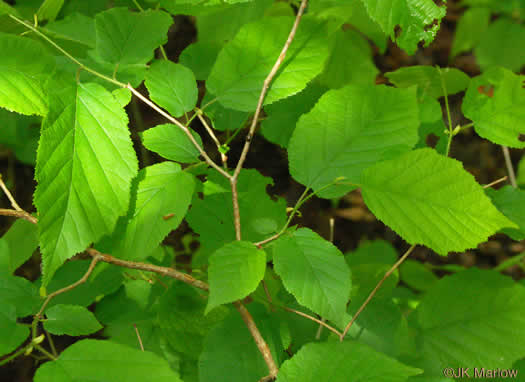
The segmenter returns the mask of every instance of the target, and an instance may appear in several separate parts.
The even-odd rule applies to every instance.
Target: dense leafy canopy
[[[35,382],[126,381],[242,382],[274,379],[279,381],[451,382],[443,370],[473,367],[525,373],[525,283],[497,273],[503,269],[519,277],[525,252],[508,258],[503,251],[523,250],[522,243],[506,243],[490,261],[504,259],[493,271],[428,261],[434,252],[443,256],[455,251],[462,265],[471,261],[464,253],[499,233],[517,241],[525,239],[525,158],[518,167],[516,187],[478,184],[501,170],[483,174],[453,158],[466,158],[461,143],[485,139],[479,150],[500,152],[492,146],[525,147],[525,80],[519,73],[525,65],[525,1],[463,0],[465,10],[447,17],[447,29],[458,14],[448,67],[426,66],[430,51],[420,50],[434,40],[449,4],[442,0],[312,0],[308,2],[263,0],[27,0],[0,2],[0,151],[6,169],[0,185],[6,196],[0,215],[23,218],[7,223],[0,240],[0,366],[18,357],[33,356],[46,362],[35,363]],[[446,64],[441,44],[430,52]],[[324,206],[313,214],[302,206]],[[276,62],[280,64],[270,82],[268,76]],[[11,198],[6,189],[11,190],[26,213]],[[33,168],[36,187],[31,204]],[[373,239],[383,230],[388,240]],[[56,336],[78,337],[56,342]],[[342,236],[359,237],[349,244]],[[341,247],[353,248],[343,255]]]

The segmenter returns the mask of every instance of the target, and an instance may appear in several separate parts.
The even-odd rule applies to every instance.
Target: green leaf
[[[404,382],[410,376],[419,374],[423,371],[407,366],[394,359],[377,352],[366,345],[353,341],[312,343],[303,346],[291,359],[284,362],[278,375],[277,382],[293,382],[298,381],[309,382],[324,381],[330,375],[330,382],[364,381],[371,382]]]
[[[123,269],[118,267],[99,264],[89,279],[84,283],[65,293],[59,294],[49,302],[48,308],[58,304],[65,304],[82,306],[86,307],[88,306],[104,295],[110,294],[117,290],[123,281],[122,273]],[[58,270],[47,287],[48,294],[68,286],[78,281],[86,272],[91,262],[90,260],[76,260],[67,262]],[[35,288],[41,287],[41,279],[35,283]]]
[[[432,42],[439,29],[441,20],[446,15],[446,5],[438,6],[431,0],[407,0],[403,1],[395,0],[361,0],[364,4],[371,18],[378,23],[386,34],[390,35],[391,39],[409,54],[414,54],[420,41],[424,41],[425,46]],[[396,28],[400,28],[399,32]]]
[[[517,176],[517,180],[516,178],[518,184],[522,189],[525,184],[525,156],[523,156],[518,164]]]
[[[186,67],[191,69],[197,80],[207,80],[213,66],[220,50],[221,46],[219,43],[215,42],[198,41],[188,46],[181,54],[179,58],[179,62]]]
[[[506,228],[501,231],[514,240],[521,240],[525,239],[525,191],[509,186],[505,186],[498,190],[488,189],[487,194],[491,199],[496,208],[519,227],[518,229]]]
[[[440,68],[428,66],[413,66],[401,68],[393,72],[389,72],[385,74],[389,81],[401,88],[417,85],[420,96],[429,96],[435,98],[443,97],[444,95],[442,84],[442,77],[445,84],[447,95],[455,94],[464,90],[469,86],[470,79],[465,73],[455,68]]]
[[[131,12],[126,8],[114,8],[97,14],[95,18],[96,30],[96,53],[102,60],[116,65],[133,64],[144,64],[150,61],[153,57],[153,51],[160,46],[167,42],[167,33],[169,28],[173,22],[172,18],[164,12],[148,10],[140,13]]]
[[[311,111],[301,117],[289,143],[288,155],[291,174],[295,180],[317,191],[340,177],[344,177],[347,182],[357,183],[364,169],[382,159],[393,151],[407,151],[418,141],[418,107],[415,88],[407,89],[399,89],[383,86],[360,86],[350,85],[342,89],[329,91],[323,95]],[[318,193],[319,196],[328,198],[339,197],[351,190],[353,186],[339,185]]]
[[[30,328],[17,323],[16,308],[12,304],[2,301],[2,308],[0,311],[0,356],[7,354],[13,351],[24,342],[25,339],[30,335]]]
[[[192,207],[187,216],[187,220],[191,228],[200,235],[201,251],[201,257],[193,259],[194,264],[206,264],[209,255],[224,245],[236,239],[233,216],[231,187],[229,181],[214,171],[209,174],[205,187],[203,199],[195,198],[192,203]],[[260,241],[275,233],[286,222],[286,201],[282,198],[273,199],[266,193],[266,188],[273,183],[271,179],[264,177],[255,170],[244,169],[240,173],[238,180],[238,195],[241,225],[241,232],[243,240],[254,242]]]
[[[25,116],[14,112],[10,112],[4,109],[0,109],[0,119],[2,122],[2,134],[0,134],[0,144],[8,147],[12,150],[19,161],[34,166],[36,161],[36,155],[40,133],[41,118],[37,116]]]
[[[419,351],[421,358],[419,362],[429,376],[442,375],[444,367],[456,368],[465,365],[478,365],[487,369],[510,368],[515,360],[525,357],[525,350],[522,345],[525,340],[525,307],[522,302],[525,298],[525,287],[514,282],[511,278],[503,276],[495,272],[472,268],[451,276],[444,277],[429,290],[415,312],[420,330],[420,339],[422,347]]]
[[[38,184],[34,198],[39,215],[40,248],[43,254],[44,286],[48,283],[54,273],[63,262],[88,246],[90,242],[96,241],[103,235],[113,231],[118,217],[125,214],[128,208],[131,181],[137,172],[137,161],[127,126],[128,120],[125,112],[112,94],[98,84],[85,84],[69,85],[56,95],[52,108],[51,116],[45,121],[37,157],[36,177]]]
[[[254,111],[265,79],[278,57],[292,26],[293,18],[281,17],[264,19],[255,23],[244,25],[232,41],[227,44],[220,53],[207,81],[207,89],[216,96],[219,102],[225,107],[246,112]],[[263,104],[270,104],[278,100],[297,93],[306,87],[307,83],[321,72],[329,51],[330,43],[327,43],[327,24],[316,23],[311,19],[304,17],[301,23],[294,40],[291,44],[285,59],[270,87]]]
[[[174,12],[163,5],[167,9],[174,14],[192,14],[201,13],[197,19],[197,27],[199,38],[199,42],[211,42],[219,44],[221,46],[232,39],[243,25],[254,22],[261,19],[274,2],[271,0],[255,0],[248,3],[229,5],[222,4],[220,7],[214,7],[208,6],[214,3],[220,4],[222,0],[209,0],[205,8],[200,5],[194,6],[195,12],[179,11]],[[161,2],[168,3],[180,3],[181,0],[161,0]],[[182,4],[178,7],[185,7]]]
[[[404,261],[399,270],[401,280],[407,285],[412,288],[416,290],[422,291],[426,291],[433,287],[434,284],[438,281],[438,277],[427,267],[421,263],[417,261],[408,259]]]
[[[490,10],[486,8],[476,8],[467,9],[456,24],[456,29],[450,55],[451,59],[460,53],[472,50],[478,43],[481,39],[489,24],[490,18]]]
[[[12,273],[29,259],[38,246],[38,233],[37,226],[25,220],[17,219],[2,238],[6,241],[9,249],[9,272]]]
[[[179,226],[187,211],[192,198],[195,185],[193,176],[181,170],[180,165],[172,162],[162,162],[145,168],[141,170],[135,182],[138,184],[132,205],[128,214],[125,219],[121,219],[116,231],[112,236],[106,239],[110,241],[109,252],[117,257],[130,260],[142,260],[147,258],[170,232]]]
[[[361,178],[362,192],[365,202],[375,216],[395,231],[410,244],[422,244],[442,255],[452,252],[461,252],[466,249],[475,247],[503,227],[514,227],[515,225],[498,211],[492,204],[472,175],[465,171],[458,161],[440,155],[431,149],[418,149],[395,159],[379,163],[365,170]]]
[[[64,4],[64,0],[44,0],[44,1],[38,10],[36,14],[38,20],[41,21],[49,20],[50,21],[54,21],[58,15],[61,9]]]
[[[273,104],[265,107],[266,118],[261,122],[261,133],[267,140],[286,148],[298,121],[300,116],[310,111],[321,96],[327,89],[315,83],[311,83],[302,91],[298,94],[284,99]]]
[[[41,302],[37,289],[27,280],[25,278],[12,276],[4,272],[0,272],[0,305],[9,304],[16,308],[16,317],[24,317],[36,313]]]
[[[223,320],[227,315],[229,311],[226,307],[217,308],[205,315],[206,304],[206,300],[202,298],[203,294],[198,292],[193,287],[180,283],[173,283],[161,298],[159,307],[158,322],[162,330],[162,334],[176,351],[182,354],[187,358],[197,361],[203,349],[204,340],[209,331]]]
[[[209,275],[210,293],[206,309],[205,314],[217,306],[243,299],[255,291],[259,283],[263,279],[266,267],[266,255],[264,251],[257,249],[253,243],[245,241],[234,241],[220,248],[211,255],[209,261]]]
[[[371,19],[362,1],[352,1],[346,1],[346,6],[352,10],[347,15],[346,22],[356,27],[358,31],[366,35],[378,47],[381,54],[384,54],[387,47],[387,37],[379,25],[375,21]],[[340,0],[336,0],[337,4]]]
[[[163,60],[154,62],[150,67],[146,75],[145,84],[152,100],[165,109],[172,115],[176,117],[180,117],[185,113],[192,110],[195,106],[197,102],[198,91],[195,77],[191,70],[182,65]]]
[[[350,296],[351,282],[351,274],[342,254],[335,246],[307,228],[302,228],[293,233],[293,236],[284,236],[277,240],[273,248],[273,260],[276,273],[280,276],[286,289],[295,296],[298,302],[325,318],[330,320],[337,324],[341,324],[346,312],[346,305]]]
[[[141,339],[144,349],[162,355],[161,345],[160,344],[162,335],[157,318],[158,306],[158,302],[159,296],[166,291],[159,283],[151,283],[150,280],[139,279],[126,282],[117,292],[103,298],[96,306],[95,314],[98,320],[104,324],[104,335],[114,342],[136,348],[139,344],[136,331],[134,329],[135,325]]]
[[[525,133],[525,79],[503,68],[494,67],[488,70],[483,74],[472,79],[462,103],[463,114],[474,122],[474,128],[480,136],[497,144],[518,148],[525,148],[523,137]]]
[[[342,29],[337,31],[334,45],[331,54],[321,75],[319,80],[321,84],[334,89],[340,88],[350,83],[355,84],[371,85],[375,83],[375,78],[379,71],[376,67],[372,59],[372,53],[370,45],[366,39],[356,31],[352,30],[343,31]],[[351,66],[348,62],[352,62]]]
[[[184,163],[191,163],[198,162],[200,154],[198,150],[189,139],[187,135],[177,126],[172,124],[164,124],[148,129],[142,133],[142,138],[144,146],[149,150],[157,153],[161,156],[167,159]],[[202,148],[202,141],[199,134],[194,131],[189,129],[195,139]]]
[[[96,332],[102,328],[102,327],[93,314],[84,307],[76,305],[56,305],[46,310],[46,319],[44,322],[44,329],[53,334],[60,335],[66,334],[70,336],[78,336],[91,334]]]
[[[213,102],[206,107],[205,110],[206,115],[210,118],[213,128],[220,131],[230,130],[231,131],[242,128],[246,123],[250,114],[246,112],[225,108],[218,102]],[[208,93],[201,104],[205,105],[213,100],[213,96]]]
[[[50,23],[48,23],[44,29],[51,35],[52,38],[76,57],[83,57],[87,55],[87,49],[94,49],[96,45],[95,32],[95,22],[93,18],[84,15],[80,13],[72,13],[60,20]]]
[[[478,63],[482,70],[486,70],[493,66],[501,66],[513,71],[518,72],[525,64],[525,27],[519,23],[517,23],[505,18],[499,18],[490,25],[483,34],[478,45],[473,49]]]
[[[62,352],[56,361],[46,363],[39,367],[34,378],[34,382],[56,382],[91,381],[96,382],[124,380],[128,382],[142,382],[149,379],[154,375],[155,381],[162,382],[181,382],[179,376],[171,369],[166,361],[153,353],[106,341],[100,340],[85,339],[75,343]]]
[[[210,331],[204,342],[204,348],[199,358],[199,382],[236,382],[257,381],[268,374],[268,368],[249,331],[238,312],[234,311],[223,321]],[[249,311],[267,344],[274,359],[278,364],[283,354],[280,336],[279,327],[268,313],[259,304],[249,304]]]
[[[46,86],[49,76],[53,73],[55,65],[54,59],[39,42],[31,39],[0,33],[0,71],[0,107],[26,115],[45,115],[47,111]]]
[[[378,351],[396,357],[403,353],[406,349],[410,340],[406,318],[402,315],[400,307],[393,303],[392,295],[399,280],[399,275],[397,269],[385,281],[369,303],[356,320],[349,334],[352,336],[352,330],[360,341],[371,346]],[[350,302],[348,312],[354,315],[387,272],[396,261],[398,256],[394,248],[387,242],[379,240],[360,245],[357,250],[347,255],[346,260],[350,266],[352,277],[352,286]]]
[[[351,268],[361,264],[388,264],[392,265],[396,262],[398,255],[396,251],[391,244],[383,240],[375,240],[373,241],[369,241],[362,244],[355,250],[345,255],[346,261]]]

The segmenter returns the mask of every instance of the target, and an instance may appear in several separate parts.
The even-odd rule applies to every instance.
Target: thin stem
[[[100,256],[100,261],[131,269],[137,269],[155,273],[176,279],[185,283],[206,291],[209,291],[209,286],[204,282],[196,279],[189,275],[171,268],[159,266],[151,264],[130,261],[119,259],[110,255],[101,253],[93,248],[90,248],[85,251],[91,256],[94,257]]]
[[[65,50],[44,34],[36,27],[22,20],[11,14],[7,15],[17,22],[23,25],[35,33],[42,38],[79,66],[84,70],[96,76],[114,84],[120,87],[126,87],[126,84],[119,81],[110,77],[104,75],[86,66],[76,59],[70,54]]]
[[[501,145],[505,160],[505,162],[509,178],[509,180],[513,188],[517,188],[517,184],[515,172],[512,163],[509,150],[507,146],[502,146]]]
[[[10,216],[23,219],[35,224],[37,223],[37,219],[26,211],[19,211],[8,209],[0,209],[0,215],[5,216]]]
[[[275,305],[287,311],[291,312],[308,319],[319,324],[321,326],[319,327],[324,327],[336,334],[337,336],[341,337],[342,334],[336,329],[331,326],[324,321],[326,320],[320,320],[314,317],[300,311],[298,311],[294,309],[286,307],[281,307],[277,305]]]
[[[416,245],[412,245],[394,265],[387,271],[383,277],[378,283],[354,315],[349,323],[348,323],[340,337],[340,341],[344,341],[343,340],[350,328],[377,292],[384,282],[404,261],[411,253],[414,249]]]
[[[508,179],[508,177],[506,176],[503,177],[498,179],[490,183],[483,186],[484,189],[489,188],[504,181]]]
[[[197,115],[199,119],[212,139],[216,146],[221,156],[221,161],[223,162],[223,166],[226,167],[226,165],[227,157],[220,151],[221,149],[221,144],[218,139],[214,133],[214,132],[206,121],[202,114],[202,111],[198,110],[197,111]]]
[[[58,357],[58,355],[53,339],[52,341],[52,336],[50,335],[48,331],[44,330],[44,332],[48,341],[49,345],[53,355],[56,357]]]
[[[34,343],[33,347],[45,355],[45,356],[54,361],[54,360],[58,360],[56,359],[58,358],[49,352],[44,348],[41,345],[35,344]]]
[[[441,85],[443,92],[444,97],[447,116],[448,122],[448,127],[449,131],[448,138],[446,153],[446,156],[448,156],[450,152],[451,143],[453,138],[453,132],[451,116],[448,99],[448,95],[445,82],[442,73],[441,69],[437,66],[436,67],[440,76],[441,84]]]
[[[302,0],[292,28],[286,41],[274,65],[264,81],[252,122],[244,144],[243,150],[233,175],[236,180],[246,159],[247,154],[250,148],[251,141],[253,137],[266,94],[270,85],[278,70],[285,58],[288,50],[294,38],[302,16],[306,7],[308,0]]]
[[[21,212],[23,211],[21,207],[19,206],[7,187],[4,182],[1,173],[0,176],[0,186],[5,194],[9,200],[12,206],[17,212]]]
[[[195,139],[188,128],[176,119],[164,111],[159,107],[135,89],[129,84],[126,87],[137,97],[143,102],[177,126],[185,133],[207,163],[229,180],[232,176],[211,160],[207,154]]]
[[[286,230],[291,222],[296,213],[305,200],[304,200],[310,188],[306,188],[299,198],[291,212],[287,220],[279,232],[264,240],[254,243],[255,246],[259,247],[272,241],[275,240],[281,236]]]
[[[90,264],[88,269],[84,275],[79,280],[72,284],[56,291],[48,295],[42,306],[39,311],[35,317],[40,320],[44,311],[47,306],[52,299],[56,296],[69,291],[86,282],[89,277],[93,271],[97,263],[97,262],[101,260],[101,256],[94,256]]]
[[[237,177],[230,177],[230,181],[232,193],[232,203],[233,207],[234,225],[236,236],[236,240],[241,240],[242,238],[241,230],[240,211],[238,199],[237,181]]]
[[[27,346],[21,348],[14,353],[7,357],[1,360],[0,361],[0,366],[2,366],[7,363],[16,358],[22,354],[27,350]]]
[[[279,371],[268,346],[254,322],[253,318],[249,312],[246,308],[240,301],[233,302],[233,304],[240,314],[242,318],[249,330],[269,370],[269,376],[276,377]]]
[[[141,337],[136,324],[133,324],[138,340],[141,351],[145,351]]]

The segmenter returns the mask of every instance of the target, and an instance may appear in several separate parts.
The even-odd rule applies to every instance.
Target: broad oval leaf
[[[330,320],[337,324],[341,324],[346,312],[346,305],[350,296],[351,282],[351,276],[350,271],[340,251],[331,243],[327,241],[309,229],[301,228],[289,236],[284,236],[277,240],[273,248],[273,260],[276,273],[280,276],[286,289],[295,296],[298,302],[325,318]]]
[[[157,61],[150,66],[146,75],[145,84],[149,92],[151,99],[164,108],[172,115],[176,117],[180,117],[185,113],[192,110],[195,106],[197,102],[198,91],[195,76],[191,70],[180,64],[176,64],[169,61]]]
[[[424,41],[425,46],[432,42],[439,29],[441,19],[446,15],[446,5],[439,6],[435,4],[433,0],[361,0],[364,4],[371,18],[378,23],[386,34],[390,35],[391,39],[409,54],[413,54],[416,50],[419,42]]]
[[[172,162],[162,162],[142,169],[135,181],[136,187],[133,187],[133,202],[127,216],[119,220],[119,226],[111,236],[105,239],[103,246],[109,241],[109,251],[117,257],[136,261],[146,259],[157,247],[166,236],[173,230],[178,227],[185,215],[191,202],[195,186],[195,182],[192,175],[181,170],[180,165]]]
[[[152,375],[157,382],[182,382],[177,373],[172,370],[166,360],[153,353],[107,341],[101,340],[85,339],[75,343],[62,352],[56,361],[48,362],[39,367],[34,378],[34,382],[62,382],[85,381],[101,382],[108,381],[142,382],[151,379]]]
[[[177,126],[173,124],[162,124],[149,129],[143,132],[142,137],[144,146],[148,149],[157,153],[164,158],[183,163],[193,163],[199,161],[199,150],[193,144],[185,133]],[[190,131],[201,147],[202,141],[199,135],[194,131],[190,129]]]
[[[167,42],[167,33],[169,28],[174,21],[166,12],[149,10],[138,13],[129,11],[127,8],[111,8],[113,9],[98,13],[95,18],[96,34],[96,56],[103,61],[116,65],[137,64],[144,64],[152,59],[154,50]]]
[[[127,125],[128,121],[126,113],[113,95],[100,85],[91,83],[74,85],[63,90],[51,106],[50,114],[42,132],[37,157],[36,177],[38,184],[35,194],[35,204],[39,213],[40,248],[43,254],[43,282],[45,286],[57,268],[66,260],[86,248],[88,244],[113,231],[118,217],[125,214],[129,205],[131,180],[137,173],[137,161]]]
[[[471,268],[440,280],[425,294],[415,313],[420,331],[419,336],[422,346],[420,350],[421,358],[418,363],[425,369],[425,374],[431,376],[441,375],[445,367],[456,368],[465,365],[478,365],[487,369],[510,368],[515,360],[525,357],[525,350],[522,345],[525,341],[525,287],[515,282],[510,278],[499,274],[497,272]]]
[[[462,103],[462,110],[465,116],[473,121],[476,132],[482,137],[498,144],[516,148],[525,148],[525,124],[525,77],[517,75],[504,68],[495,67],[488,70],[483,74],[472,79]]]
[[[330,341],[321,343],[310,343],[304,346],[290,359],[284,362],[278,375],[277,382],[314,382],[328,380],[332,382],[364,381],[371,382],[405,382],[409,376],[421,374],[422,370],[407,366],[396,360],[374,350],[368,346],[359,342],[351,341]]]
[[[301,117],[289,143],[288,157],[291,175],[299,182],[317,191],[340,177],[345,177],[345,181],[357,183],[363,170],[393,152],[406,152],[417,143],[419,122],[418,115],[418,107],[415,88],[399,89],[383,86],[364,86],[350,85],[341,89],[329,91],[323,95],[311,111]],[[350,190],[352,186],[334,186],[320,193],[321,197],[333,198],[341,196]]]
[[[518,229],[506,228],[501,231],[514,240],[521,240],[525,239],[525,190],[518,188],[514,188],[508,185],[497,190],[489,189],[487,190],[487,194],[498,209],[501,212],[512,221],[518,225]]]
[[[235,241],[220,248],[211,255],[209,261],[209,275],[210,293],[205,313],[220,305],[240,300],[255,291],[259,283],[263,279],[266,267],[266,255],[264,251],[257,249],[253,243],[244,241]]]
[[[0,107],[23,114],[30,115],[34,114],[45,115],[48,109],[45,88],[47,80],[54,70],[55,64],[54,58],[48,52],[39,42],[31,39],[0,33],[0,73]]]
[[[475,247],[503,227],[516,227],[514,223],[501,214],[492,204],[472,175],[465,171],[457,160],[441,156],[431,149],[426,148],[413,151],[392,160],[381,162],[365,170],[361,178],[362,193],[366,204],[377,217],[411,244],[422,244],[443,255],[453,251],[458,252]]]
[[[207,87],[223,106],[236,110],[245,111],[254,111],[256,106],[264,81],[278,57],[291,29],[293,22],[293,18],[283,17],[276,17],[266,19],[243,26],[234,39],[227,44],[220,52],[207,81]],[[306,17],[300,23],[297,33],[279,70],[268,91],[264,104],[269,104],[299,92],[316,76],[321,72],[329,53],[330,43],[327,43],[327,31],[326,24],[316,22]]]
[[[444,97],[443,82],[448,95],[455,94],[466,89],[469,83],[470,79],[465,73],[455,68],[439,68],[428,66],[411,66],[409,67],[403,67],[393,72],[386,73],[385,76],[394,84],[398,87],[409,87],[417,84],[420,95],[436,98]]]
[[[49,332],[53,334],[60,335],[78,336],[91,334],[101,329],[102,327],[93,314],[84,307],[76,305],[68,305],[58,304],[46,310],[46,319],[44,322],[44,328]]]

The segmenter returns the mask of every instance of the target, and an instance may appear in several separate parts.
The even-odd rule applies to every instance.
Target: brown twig
[[[233,302],[233,304],[240,313],[242,318],[249,330],[255,342],[267,365],[269,370],[269,377],[274,378],[278,373],[278,368],[274,360],[270,350],[266,342],[255,324],[253,318],[249,312],[246,308],[240,301]]]
[[[26,220],[34,224],[37,224],[37,218],[36,218],[27,212],[25,211],[20,211],[8,209],[0,209],[0,215],[5,216],[9,216],[18,218]]]
[[[130,261],[119,259],[110,255],[101,253],[93,248],[90,248],[85,251],[91,256],[94,257],[100,256],[100,261],[119,266],[131,269],[137,269],[145,271],[152,272],[176,279],[185,283],[206,291],[210,290],[208,284],[187,274],[168,267],[157,266],[152,264]]]
[[[8,198],[12,206],[15,210],[19,212],[23,211],[17,203],[6,186],[0,173],[0,186],[5,194]]]
[[[341,337],[342,334],[336,329],[331,326],[324,321],[316,318],[305,313],[291,308],[286,307],[281,307],[281,308],[287,311],[291,312],[308,319],[319,324],[322,327],[324,327],[336,334],[337,336]]]
[[[136,324],[133,324],[135,330],[139,343],[141,350],[142,351],[144,352],[145,351],[141,337]]]
[[[197,110],[196,112],[198,118],[201,122],[204,127],[215,144],[221,156],[221,160],[223,164],[223,166],[226,166],[227,156],[220,151],[221,149],[221,144],[213,131],[213,130],[208,124],[206,120],[203,116],[201,110]]]
[[[240,230],[241,222],[240,224],[239,204],[236,190],[238,177],[245,161],[251,144],[265,97],[269,87],[279,68],[283,62],[286,56],[286,54],[294,38],[301,19],[307,4],[308,0],[302,0],[293,25],[288,37],[274,65],[264,81],[253,118],[247,135],[246,136],[244,146],[238,162],[234,171],[233,175],[230,179],[232,190],[232,196],[234,219],[237,240],[240,240],[241,235]]]
[[[510,182],[513,188],[517,188],[517,184],[515,172],[512,163],[509,150],[507,146],[502,146],[501,145],[504,156],[506,166]]]
[[[504,176],[504,177],[498,179],[488,184],[484,185],[483,186],[484,189],[489,188],[504,181],[508,179],[508,176]]]
[[[93,271],[97,263],[97,262],[101,260],[101,256],[94,256],[90,264],[88,269],[81,279],[70,285],[56,291],[48,295],[42,306],[38,312],[35,317],[41,319],[44,311],[47,306],[52,299],[58,295],[69,291],[75,288],[81,284],[85,283]]]
[[[378,283],[354,315],[351,320],[347,325],[345,329],[340,337],[340,341],[344,341],[343,340],[347,333],[350,328],[377,292],[384,282],[403,262],[411,253],[414,249],[416,245],[412,245],[394,265],[387,271],[383,277]]]

